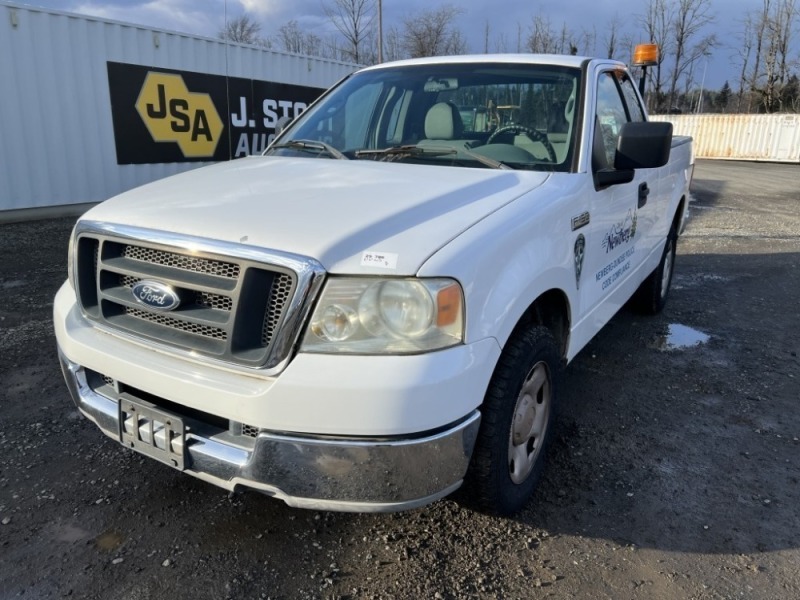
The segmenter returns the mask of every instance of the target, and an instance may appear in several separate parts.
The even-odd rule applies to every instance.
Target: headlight
[[[332,277],[328,281],[313,314],[300,351],[326,353],[392,354],[418,353],[452,346],[463,342],[463,295],[460,285],[452,279],[412,279],[340,278]]]

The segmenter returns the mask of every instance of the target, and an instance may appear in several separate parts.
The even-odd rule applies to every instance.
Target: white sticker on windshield
[[[394,270],[397,268],[398,254],[392,253],[373,251],[367,251],[362,254],[361,261],[361,267],[367,267],[380,268]]]

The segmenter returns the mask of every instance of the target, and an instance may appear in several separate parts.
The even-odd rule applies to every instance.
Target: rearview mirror
[[[426,81],[423,88],[425,92],[435,92],[452,91],[458,89],[458,78],[431,78],[427,81]]]

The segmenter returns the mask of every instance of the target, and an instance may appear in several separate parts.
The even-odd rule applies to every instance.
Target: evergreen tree
[[[782,110],[785,112],[800,112],[800,81],[797,76],[793,74],[789,78],[786,84],[781,91],[781,100]]]
[[[727,112],[729,103],[731,99],[732,93],[730,86],[727,80],[724,83],[717,96],[717,100],[716,102],[718,110],[723,113]]]

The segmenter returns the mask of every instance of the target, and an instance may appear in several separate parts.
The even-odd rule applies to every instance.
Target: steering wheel
[[[523,133],[533,141],[538,141],[545,147],[550,161],[554,163],[557,161],[555,151],[552,145],[546,135],[533,128],[519,124],[512,124],[500,127],[493,132],[486,141],[487,145],[492,143],[497,137],[505,133],[512,132]]]

